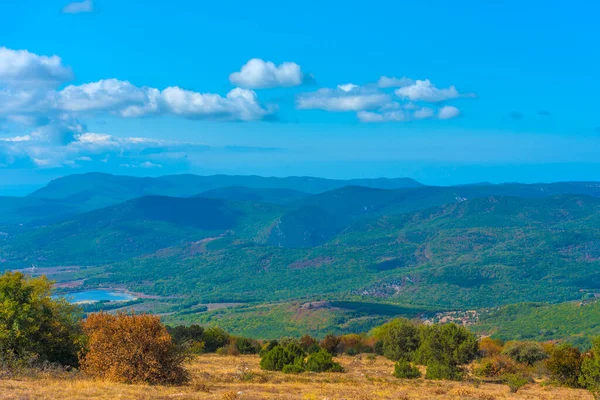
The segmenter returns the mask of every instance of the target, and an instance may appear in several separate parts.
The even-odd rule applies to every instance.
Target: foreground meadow
[[[479,399],[483,400],[504,399],[593,399],[587,391],[563,388],[539,383],[527,385],[516,393],[511,393],[506,385],[487,383],[476,384],[469,382],[431,381],[420,379],[409,381],[392,377],[393,363],[382,356],[373,361],[364,356],[343,356],[336,358],[348,372],[336,373],[289,375],[278,372],[267,372],[260,369],[258,356],[225,356],[207,354],[197,357],[188,364],[192,382],[183,386],[157,386],[116,384],[90,379],[82,374],[73,372],[51,372],[0,379],[0,398],[8,400],[47,399],[213,399],[225,400],[292,399],[320,400],[355,399],[359,400],[380,399]]]

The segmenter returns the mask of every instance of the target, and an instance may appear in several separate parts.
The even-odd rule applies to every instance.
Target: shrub
[[[340,337],[340,348],[341,352],[344,352],[349,355],[356,355],[363,352],[367,346],[364,343],[364,338],[357,334],[348,334]]]
[[[173,342],[165,327],[157,316],[147,315],[124,314],[110,315],[105,313],[91,314],[83,324],[83,328],[88,337],[87,350],[82,354],[81,363],[82,370],[97,378],[124,383],[144,383],[153,384],[180,383],[186,380],[186,373],[182,366],[184,359],[183,354]]]
[[[359,354],[359,351],[355,349],[357,348],[351,347],[346,349],[345,350],[346,354],[350,356],[355,356]]]
[[[222,329],[218,327],[212,327],[205,330],[202,336],[205,346],[205,351],[209,353],[216,352],[217,349],[226,346],[229,342],[230,338],[228,333]]]
[[[373,330],[372,334],[381,341],[381,350],[383,355],[394,361],[404,359],[412,360],[413,354],[419,346],[420,340],[418,327],[410,321],[402,318],[397,318]]]
[[[216,354],[219,355],[226,356],[224,355],[233,356],[237,356],[241,355],[235,343],[235,341],[231,341],[231,342],[224,346],[216,350]]]
[[[235,346],[240,354],[248,355],[249,354],[257,354],[260,350],[260,344],[256,341],[248,338],[238,337],[235,340]]]
[[[579,384],[589,390],[595,399],[600,399],[600,338],[596,338],[592,340],[593,345],[591,351],[584,358],[581,365],[581,374],[579,378]]]
[[[512,342],[508,343],[502,352],[502,354],[506,355],[520,363],[525,363],[529,365],[533,365],[537,362],[548,358],[549,356],[545,349],[544,349],[540,343],[527,341],[529,342]]]
[[[271,340],[271,341],[264,343],[261,348],[259,352],[259,354],[261,358],[263,357],[270,351],[279,344],[277,340]]]
[[[332,334],[329,334],[325,336],[325,337],[321,342],[320,344],[321,348],[322,348],[331,354],[334,355],[338,354],[338,346],[340,343],[340,338]]]
[[[303,336],[302,336],[300,340],[300,344],[305,352],[309,353],[311,352],[310,350],[316,348],[314,347],[318,347],[318,340],[314,338],[307,334]]]
[[[292,364],[302,365],[305,354],[301,347],[300,347],[294,343],[291,343],[286,346],[277,345],[263,356],[260,362],[260,367],[265,370],[278,371],[282,371],[285,366]]]
[[[501,353],[503,349],[503,345],[502,341],[488,337],[485,337],[480,340],[479,344],[480,354],[484,357],[489,357],[497,355]]]
[[[405,379],[415,379],[421,377],[421,372],[416,367],[412,366],[410,362],[406,359],[402,359],[395,363],[394,370],[394,376],[398,378]]]
[[[194,324],[193,325],[187,326],[182,325],[173,327],[167,326],[167,329],[172,338],[173,342],[178,345],[183,345],[187,343],[194,342],[202,342],[203,340],[204,329],[201,325]]]
[[[461,365],[467,364],[474,360],[478,354],[478,344],[476,336],[464,327],[451,323],[444,325],[423,326],[420,328],[421,334],[421,344],[415,355],[415,361],[419,363],[427,366],[426,377],[430,379],[460,379],[462,375]]]
[[[297,364],[288,364],[283,367],[282,372],[286,374],[298,374],[304,372],[305,370],[301,365]]]
[[[184,348],[191,354],[201,354],[205,352],[205,345],[203,341],[204,328],[197,324],[189,326],[182,326],[171,327],[167,326],[167,329],[172,338],[172,339],[175,344]]]
[[[579,377],[581,373],[582,358],[579,349],[569,344],[565,343],[554,347],[550,352],[550,356],[546,361],[546,365],[552,376],[558,383],[571,387],[579,387]]]
[[[306,370],[314,372],[340,372],[344,370],[338,363],[334,362],[331,354],[324,350],[320,351],[309,355],[309,356],[306,362]]]
[[[425,377],[428,379],[437,380],[461,380],[464,374],[463,370],[456,366],[443,363],[436,361],[431,361],[427,363],[426,373]]]
[[[10,367],[10,364],[33,360],[40,362],[58,363],[63,365],[76,366],[78,362],[78,353],[81,347],[82,333],[79,323],[80,313],[77,307],[69,304],[65,299],[51,299],[52,283],[45,277],[31,278],[19,273],[7,272],[0,276],[0,366]]]
[[[481,360],[474,370],[474,375],[491,378],[506,374],[513,374],[523,370],[524,366],[520,365],[514,360],[504,355],[496,355],[491,357],[487,357]]]
[[[531,381],[529,378],[520,374],[507,374],[502,377],[503,382],[507,384],[511,393],[516,393],[519,389]]]

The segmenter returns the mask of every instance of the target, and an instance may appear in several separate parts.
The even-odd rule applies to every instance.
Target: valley
[[[276,178],[184,175],[155,178],[139,178],[98,174],[65,176],[21,199],[0,202],[4,210],[0,222],[5,233],[0,242],[1,268],[26,271],[32,267],[56,281],[56,294],[118,288],[143,295],[134,307],[159,314],[168,323],[219,325],[234,333],[263,339],[307,332],[321,337],[329,332],[346,333],[365,331],[395,316],[426,319],[441,313],[494,309],[516,303],[565,303],[594,297],[600,283],[600,187],[597,183],[582,182],[429,187],[407,179],[336,181],[312,178]],[[479,330],[511,339],[511,330],[499,331],[498,325],[509,326],[505,318],[476,321]],[[34,214],[28,212],[28,204],[36,204]],[[229,304],[224,309],[210,304]]]

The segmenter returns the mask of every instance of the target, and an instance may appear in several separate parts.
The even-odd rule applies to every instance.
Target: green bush
[[[301,365],[295,364],[288,364],[283,367],[282,372],[286,374],[298,374],[304,372],[305,370]]]
[[[478,353],[478,343],[474,334],[464,327],[452,323],[444,325],[420,326],[421,333],[420,338],[421,343],[415,354],[415,361],[420,364],[427,366],[426,378],[433,379],[445,379],[458,380],[462,378],[463,372],[461,366],[469,363],[477,357]]]
[[[579,384],[589,390],[595,399],[600,399],[600,337],[592,340],[593,345],[591,350],[582,361],[581,368],[581,373],[579,379]]]
[[[521,388],[531,381],[528,377],[518,374],[507,374],[502,377],[502,381],[508,385],[511,393],[515,393]]]
[[[249,338],[237,337],[235,340],[235,346],[238,352],[245,355],[252,354],[257,354],[260,350],[260,346],[258,342]]]
[[[346,350],[346,354],[350,356],[354,356],[360,353],[359,352],[357,349],[351,347]]]
[[[453,380],[457,381],[462,379],[464,375],[464,371],[460,368],[454,365],[450,365],[446,364],[436,361],[429,361],[427,364],[425,378],[435,380]]]
[[[192,354],[201,354],[205,352],[205,343],[203,342],[204,328],[199,325],[195,324],[188,326],[179,325],[181,326],[171,327],[167,326],[167,329],[172,338],[173,342],[187,351]]]
[[[55,299],[51,298],[52,282],[45,277],[31,278],[19,273],[7,272],[0,276],[0,366],[8,367],[12,364],[31,361],[56,363],[64,365],[74,366],[78,365],[78,354],[81,349],[83,336],[80,324],[80,310],[63,299]]]
[[[415,379],[421,377],[421,372],[416,367],[412,366],[410,362],[406,359],[402,359],[395,363],[394,372],[394,376],[398,378],[405,379]]]
[[[259,352],[259,356],[262,358],[263,357],[270,351],[280,343],[276,340],[272,340],[263,344]]]
[[[314,353],[310,354],[306,362],[306,370],[313,372],[340,372],[344,370],[338,363],[334,362],[331,354],[324,350]]]
[[[218,327],[212,327],[205,330],[202,336],[205,346],[204,345],[206,353],[212,353],[217,351],[217,349],[221,348],[227,345],[230,341],[230,337],[228,333],[222,329]]]
[[[173,327],[167,326],[167,329],[172,338],[174,343],[178,345],[183,345],[190,342],[202,342],[203,340],[204,329],[202,326],[195,324],[188,326],[181,325]]]
[[[553,379],[563,385],[571,387],[579,387],[579,380],[581,372],[582,362],[581,353],[579,349],[569,344],[565,343],[553,348],[550,353],[550,357],[546,361],[546,365]]]
[[[518,362],[532,365],[541,360],[547,359],[549,355],[540,343],[528,341],[524,342],[514,342],[508,343],[502,351],[502,354],[506,355]]]
[[[420,338],[419,331],[416,325],[407,319],[396,319],[384,325],[380,331],[383,355],[392,360],[396,361],[402,359],[412,360],[414,352],[417,350],[420,344]]]
[[[291,364],[302,365],[304,360],[305,354],[301,347],[294,343],[291,343],[286,346],[278,345],[274,347],[263,356],[260,362],[260,367],[265,370],[278,371],[282,371],[285,366]]]

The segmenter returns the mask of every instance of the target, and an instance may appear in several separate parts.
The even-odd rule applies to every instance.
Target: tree
[[[168,331],[171,336],[173,340],[176,344],[181,345],[192,342],[199,342],[203,341],[204,328],[202,326],[195,324],[188,326],[183,325],[172,327],[167,326]]]
[[[506,374],[501,378],[509,387],[510,393],[515,393],[521,388],[531,381],[529,378],[521,374]]]
[[[600,399],[600,336],[592,340],[593,346],[589,353],[584,358],[581,365],[581,374],[579,378],[579,384],[591,392],[595,399]]]
[[[325,337],[321,342],[320,344],[321,348],[322,348],[328,352],[333,355],[336,355],[338,352],[338,346],[340,343],[340,338],[332,334],[329,334],[325,336]]]
[[[158,316],[148,315],[122,314],[112,315],[104,313],[91,314],[83,324],[83,328],[88,337],[88,343],[86,351],[81,355],[81,369],[97,378],[124,383],[171,384],[181,383],[187,379],[187,375],[183,367],[184,355],[173,342],[165,327]]]
[[[443,325],[423,326],[420,328],[421,332],[421,344],[414,356],[416,362],[427,366],[426,378],[433,379],[446,379],[457,380],[461,378],[463,373],[461,366],[467,364],[475,359],[478,354],[478,343],[475,335],[464,327],[451,323]]]
[[[525,363],[529,365],[533,365],[537,362],[548,358],[549,356],[541,344],[536,342],[526,341],[524,342],[511,342],[506,345],[502,352],[502,354],[506,355],[520,363]]]
[[[218,349],[227,345],[230,341],[230,337],[228,333],[221,328],[217,327],[212,327],[205,330],[202,337],[205,345],[205,351],[208,353],[214,353]]]
[[[77,307],[70,304],[64,299],[55,299],[51,298],[52,282],[45,277],[31,278],[19,273],[6,272],[0,278],[0,364],[9,364],[15,361],[30,361],[49,362],[72,366],[76,366],[78,362],[77,355],[81,347],[82,333],[79,323],[81,313]]]
[[[258,342],[254,340],[248,338],[240,337],[235,337],[235,346],[240,354],[257,354],[260,350],[260,346]]]
[[[387,324],[386,329],[382,330],[382,347],[384,356],[392,360],[396,361],[401,359],[412,360],[414,353],[418,348],[420,344],[419,330],[418,330],[417,326],[407,319],[395,319]]]
[[[546,360],[546,365],[552,376],[558,383],[571,387],[579,387],[579,379],[581,372],[582,360],[581,353],[578,348],[566,343],[557,346],[555,346],[550,352],[550,357]]]
[[[305,352],[310,353],[315,352],[315,350],[318,351],[318,343],[317,339],[314,338],[307,334],[306,334],[300,338],[300,343]]]
[[[321,351],[310,354],[306,362],[305,370],[313,372],[341,372],[344,370],[339,363],[333,361],[332,355],[328,352],[322,349]]]
[[[300,366],[303,365],[305,354],[301,347],[292,342],[285,346],[279,344],[274,347],[263,356],[260,362],[260,367],[265,370],[278,371],[282,371],[285,366],[293,364]]]

